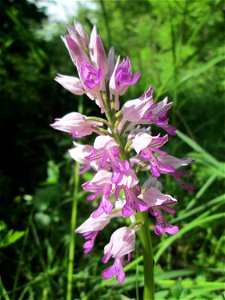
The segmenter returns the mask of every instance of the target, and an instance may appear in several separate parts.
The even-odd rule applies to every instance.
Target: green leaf
[[[178,217],[171,220],[171,223],[174,223],[187,218],[194,215],[199,212],[204,211],[209,212],[206,210],[213,206],[218,205],[216,204],[222,205],[224,204],[225,194],[222,194],[222,195],[215,198],[191,210],[186,212],[186,210],[182,211]]]
[[[24,236],[25,232],[23,231],[17,231],[9,230],[6,235],[1,241],[0,244],[0,248],[6,247],[14,243],[18,240],[23,236]]]
[[[191,79],[193,79],[203,73],[207,71],[212,67],[217,64],[225,60],[225,56],[223,55],[216,57],[212,59],[206,63],[204,63],[204,65],[194,70],[182,78],[181,79],[177,84],[176,86],[178,86]]]
[[[176,132],[179,138],[180,138],[193,149],[204,157],[205,161],[207,162],[223,173],[224,173],[224,169],[222,166],[222,164],[206,151],[194,141],[190,138],[178,130]]]
[[[184,227],[175,235],[171,236],[161,243],[160,244],[159,249],[155,256],[155,261],[157,262],[165,250],[166,249],[176,240],[179,238],[185,233],[193,229],[194,228],[207,223],[215,220],[221,218],[225,218],[225,213],[219,213],[202,219],[196,219],[191,222]]]
[[[8,227],[7,226],[3,221],[0,221],[0,231],[4,230]]]

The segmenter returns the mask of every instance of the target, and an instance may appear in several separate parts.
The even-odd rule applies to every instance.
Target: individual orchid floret
[[[82,80],[83,85],[88,92],[93,93],[93,94],[98,92],[101,88],[101,83],[103,78],[103,74],[100,68],[96,68],[86,61],[80,61],[78,64],[78,71],[80,76],[81,82]]]
[[[123,115],[120,125],[121,130],[126,122],[130,122],[130,123],[126,130],[130,129],[138,124],[146,125],[149,124],[153,124],[157,126],[162,127],[167,133],[171,135],[175,135],[176,128],[168,124],[169,120],[167,115],[167,111],[172,107],[172,102],[168,103],[168,97],[158,103],[154,103],[153,98],[153,90],[151,86],[140,98],[134,100],[130,100],[125,103],[122,109]]]
[[[74,138],[78,138],[89,135],[93,133],[95,129],[95,127],[101,126],[104,124],[102,123],[97,121],[85,120],[86,116],[76,112],[73,112],[68,114],[61,118],[55,120],[55,123],[51,124],[51,126],[55,129],[71,134]]]
[[[136,186],[139,182],[139,181],[134,170],[133,169],[132,170],[128,161],[121,161],[120,168],[119,172],[116,171],[113,173],[112,182],[117,185],[120,186],[126,185],[128,188],[132,188]]]
[[[124,169],[119,172],[114,172],[112,179],[112,181],[115,185],[115,191],[114,196],[117,201],[118,201],[118,196],[120,191],[123,190],[125,195],[125,199],[124,204],[122,208],[122,215],[125,217],[129,217],[135,212],[133,211],[138,211],[142,212],[146,210],[147,210],[147,205],[143,201],[139,200],[137,196],[140,192],[140,189],[138,185],[139,181],[134,170],[131,169],[129,163],[125,161],[124,160],[126,166]]]
[[[133,252],[135,248],[135,230],[127,227],[122,227],[115,231],[112,235],[109,244],[106,245],[104,249],[104,255],[102,259],[102,263],[107,263],[110,258],[114,258],[114,264],[109,267],[103,271],[102,276],[104,279],[108,279],[114,276],[115,275],[118,280],[120,284],[122,284],[125,278],[125,274],[123,269],[123,265],[127,264],[130,262],[131,256],[131,252]],[[125,256],[127,255],[128,259],[127,262],[124,262]]]
[[[170,224],[167,223],[163,216],[162,211],[162,210],[168,212],[166,213],[175,214],[176,212],[170,206],[177,204],[177,200],[170,196],[162,193],[156,188],[154,187],[150,187],[150,188],[146,190],[143,194],[139,196],[147,205],[150,210],[150,212],[156,219],[155,233],[160,236],[166,233],[171,234],[175,234],[178,232],[179,228]]]
[[[140,123],[138,122],[142,119],[145,114],[154,104],[152,95],[153,91],[152,87],[150,87],[141,97],[133,100],[126,101],[122,108],[123,118],[123,122],[128,121],[133,123],[134,125]]]
[[[123,59],[122,63],[120,65],[120,56],[119,56],[113,72],[109,82],[110,92],[110,96],[111,100],[114,94],[115,98],[115,107],[117,111],[119,108],[118,96],[120,96],[124,94],[130,85],[131,85],[135,84],[138,80],[140,76],[139,72],[136,73],[132,79],[132,71],[131,64],[129,58]]]
[[[59,74],[55,77],[55,81],[56,81],[60,84],[66,89],[72,93],[77,95],[81,95],[85,93],[85,91],[81,82],[79,78],[71,76],[61,75],[63,74]]]
[[[109,136],[98,136],[95,140],[93,149],[89,156],[86,157],[88,161],[96,161],[96,163],[98,163],[101,168],[105,168],[107,162],[110,162],[112,168],[115,170],[119,171],[120,169],[120,165],[119,160],[120,162],[119,155],[120,151],[119,150],[118,145],[114,139],[115,138],[113,138]]]
[[[71,38],[79,45],[79,47],[84,49],[88,46],[89,40],[88,34],[84,28],[81,23],[76,20],[74,22],[74,27],[68,24],[67,27],[67,29]]]
[[[110,201],[110,196],[112,189],[112,184],[111,180],[112,176],[112,173],[105,170],[99,170],[93,178],[93,179],[83,184],[82,185],[83,189],[93,192],[93,194],[87,197],[88,200],[92,200],[100,194],[102,195],[100,205],[96,211],[92,214],[93,218],[97,218],[98,217],[103,213],[110,214],[114,206],[113,205]]]
[[[134,76],[134,78],[132,78],[132,70],[130,60],[128,57],[125,59],[120,63],[120,56],[119,56],[112,75],[110,81],[110,90],[113,95],[123,95],[126,91],[130,85],[135,84],[138,80],[140,76],[140,74],[138,71]]]
[[[158,177],[163,173],[170,173],[175,171],[175,169],[171,166],[170,165],[161,163],[158,158],[152,153],[154,152],[160,154],[160,156],[166,156],[168,152],[158,149],[162,146],[168,141],[168,134],[163,137],[158,136],[154,137],[144,132],[141,132],[136,135],[134,139],[133,138],[132,146],[135,150],[140,156],[141,158],[150,163],[150,170],[153,175],[157,177]]]
[[[104,91],[105,90],[105,86],[104,82],[103,73],[100,68],[97,68],[93,66],[87,61],[84,60],[79,62],[78,63],[77,67],[79,75],[83,86],[86,92],[88,97],[93,100],[94,98],[95,100],[97,105],[101,108],[101,112],[104,113],[106,111],[102,98],[99,93],[100,91]]]
[[[166,143],[168,142],[168,135],[166,135],[162,137],[159,136],[161,135],[156,136],[152,136],[149,134],[145,132],[138,132],[135,136],[132,142],[132,146],[134,149],[138,154],[145,149],[148,148],[149,151],[158,153],[162,155],[167,155],[167,152],[163,151],[159,149],[161,147]],[[146,149],[145,153],[147,151]]]
[[[188,158],[184,159],[180,159],[169,155],[165,156],[161,156],[157,159],[161,162],[160,163],[164,164],[169,165],[175,169],[173,173],[172,171],[170,174],[180,185],[183,189],[188,190],[193,190],[193,187],[194,186],[185,184],[181,178],[183,176],[185,176],[189,174],[189,172],[187,171],[176,171],[176,169],[181,168],[179,167],[185,166],[193,162],[193,159]]]
[[[117,187],[116,194],[118,194],[118,191],[122,189],[124,190],[125,198],[125,203],[122,209],[122,215],[126,218],[132,216],[136,211],[142,212],[146,211],[148,208],[145,202],[139,199],[138,196],[140,193],[140,188],[138,185],[134,188],[128,188],[127,186],[123,185],[124,186],[119,186]]]
[[[154,104],[153,106],[149,108],[143,116],[140,121],[140,124],[154,124],[164,129],[167,133],[171,135],[175,135],[176,128],[173,126],[171,126],[167,123],[169,122],[169,118],[167,115],[167,111],[172,107],[173,103],[172,102],[166,103],[168,102],[168,98],[166,97],[165,99],[159,102]]]
[[[174,198],[172,196],[161,193],[156,187],[151,187],[147,189],[146,189],[141,197],[146,204],[147,204],[148,208],[157,206],[168,205],[173,205],[177,204],[177,200]]]
[[[74,231],[77,233],[79,233],[83,235],[86,241],[84,244],[84,252],[85,254],[89,253],[92,249],[94,245],[95,240],[100,230],[101,231],[110,221],[112,216],[108,214],[104,213],[97,218],[95,217],[94,219],[93,214],[82,224]]]

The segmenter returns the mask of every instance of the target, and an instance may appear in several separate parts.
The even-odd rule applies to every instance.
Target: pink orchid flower
[[[84,245],[84,252],[85,254],[89,253],[92,249],[94,245],[95,240],[99,232],[100,231],[110,222],[111,218],[112,217],[108,214],[104,213],[96,218],[94,218],[92,214],[83,224],[82,224],[74,231],[77,233],[79,233],[83,235],[86,241]]]
[[[100,194],[102,194],[101,200],[100,204],[98,208],[93,214],[93,218],[99,217],[99,216],[105,212],[107,214],[111,213],[112,210],[114,206],[110,201],[110,195],[112,191],[112,184],[111,180],[112,176],[112,173],[105,170],[99,170],[93,178],[93,179],[89,181],[82,184],[83,189],[94,193],[86,198],[89,200],[92,200]]]
[[[129,263],[131,255],[131,252],[133,252],[135,248],[135,230],[131,229],[127,227],[123,227],[118,229],[112,234],[109,244],[106,245],[104,249],[104,255],[102,259],[102,263],[107,263],[110,258],[114,258],[114,264],[103,271],[102,276],[104,279],[108,279],[114,276],[115,274],[120,284],[122,284],[125,278],[125,274],[123,270],[123,265]],[[125,264],[124,261],[126,254],[128,256],[128,260]]]
[[[150,210],[150,212],[156,219],[155,233],[160,236],[166,233],[171,234],[175,234],[178,232],[179,228],[170,224],[167,223],[163,216],[162,211],[162,210],[168,212],[166,213],[174,214],[176,213],[170,206],[177,204],[177,200],[170,196],[162,193],[156,188],[155,187],[151,187],[145,191],[140,197],[147,205]]]
[[[157,153],[163,156],[167,156],[167,152],[164,151],[159,149],[162,146],[168,141],[168,135],[163,136],[165,137],[160,137],[160,135],[154,137],[144,132],[141,132],[136,135],[134,139],[133,138],[132,146],[142,159],[149,162],[150,164],[150,170],[151,172],[154,176],[159,177],[161,173],[170,173],[176,171],[173,167],[168,164],[164,164],[161,162],[159,160],[153,153]]]

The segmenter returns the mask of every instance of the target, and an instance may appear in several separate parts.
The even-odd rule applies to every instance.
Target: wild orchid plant
[[[130,218],[131,225],[119,228],[112,235],[109,242],[105,247],[102,261],[105,265],[110,259],[114,259],[114,263],[103,271],[102,276],[105,280],[115,275],[121,285],[126,277],[122,267],[130,262],[131,254],[135,248],[136,232],[140,237],[143,251],[144,263],[145,286],[144,299],[154,299],[153,257],[149,225],[148,214],[152,215],[156,221],[154,232],[159,236],[166,234],[175,234],[179,231],[178,227],[167,223],[164,217],[164,213],[175,214],[173,207],[178,202],[175,198],[162,192],[162,185],[159,180],[160,176],[164,174],[169,174],[185,189],[190,190],[191,186],[185,184],[181,178],[186,172],[176,170],[190,163],[192,159],[180,159],[169,155],[166,151],[161,149],[168,141],[169,135],[174,136],[176,128],[168,124],[169,120],[166,112],[172,107],[172,103],[166,98],[156,104],[153,99],[153,91],[152,86],[138,98],[128,101],[120,108],[120,96],[124,95],[130,85],[136,84],[140,76],[139,72],[132,77],[130,58],[114,60],[114,51],[112,47],[107,56],[100,36],[97,32],[96,25],[89,36],[79,21],[74,21],[74,27],[67,25],[69,35],[62,37],[72,60],[77,69],[80,78],[58,74],[55,80],[72,93],[78,95],[86,94],[90,99],[94,100],[106,118],[89,117],[77,112],[72,112],[55,121],[51,126],[56,129],[69,133],[76,139],[96,133],[94,145],[81,145],[74,141],[74,148],[68,151],[72,158],[81,164],[80,169],[80,175],[92,168],[94,172],[93,179],[82,184],[82,188],[91,193],[86,200],[93,200],[99,197],[99,206],[82,225],[77,228],[75,232],[82,234],[85,240],[84,247],[84,253],[89,253],[92,249],[99,233],[113,218]],[[152,136],[149,124],[163,129],[168,134]],[[149,177],[141,187],[138,175],[142,172],[147,172]]]

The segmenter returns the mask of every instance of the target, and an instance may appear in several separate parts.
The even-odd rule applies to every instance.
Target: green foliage
[[[2,221],[0,221],[0,248],[6,247],[14,243],[18,240],[24,236],[24,231],[21,231],[7,230],[7,225]]]
[[[110,224],[98,238],[95,249],[90,255],[83,255],[83,239],[72,232],[76,219],[71,213],[75,213],[74,202],[78,201],[77,225],[81,224],[97,204],[86,200],[86,192],[77,190],[77,178],[74,174],[74,165],[68,154],[62,155],[73,144],[70,138],[48,128],[54,117],[60,117],[66,112],[78,110],[77,98],[52,81],[57,72],[74,76],[74,68],[59,36],[65,33],[65,28],[56,24],[58,31],[50,37],[45,35],[44,25],[51,21],[35,5],[24,1],[1,1],[1,62],[0,60],[1,96],[0,122],[2,137],[2,159],[0,165],[0,195],[1,199],[0,214],[0,267],[1,271],[0,290],[1,297],[6,300],[41,299],[66,299],[68,281],[72,284],[72,299],[90,300],[95,299],[142,299],[143,287],[142,255],[138,254],[126,268],[127,278],[121,287],[115,279],[102,281],[100,274],[104,267],[101,263],[102,249],[118,224]],[[177,216],[170,220],[181,228],[176,236],[153,237],[155,259],[156,299],[183,300],[222,299],[225,278],[224,267],[225,262],[224,199],[224,69],[224,4],[222,0],[190,1],[186,0],[140,1],[122,0],[118,1],[96,0],[89,7],[85,1],[80,2],[76,17],[90,29],[92,24],[96,23],[107,49],[114,44],[116,54],[130,57],[134,71],[141,71],[140,85],[130,87],[123,100],[139,97],[150,84],[154,87],[155,98],[160,99],[166,95],[175,103],[170,115],[172,124],[179,128],[178,137],[169,144],[169,152],[179,157],[187,153],[196,160],[191,167],[187,181],[195,185],[195,191],[187,193],[167,176],[164,181],[164,190],[178,198]],[[94,115],[96,110],[93,102],[81,96],[83,113]],[[80,179],[81,183],[91,178],[91,173],[85,173]]]

